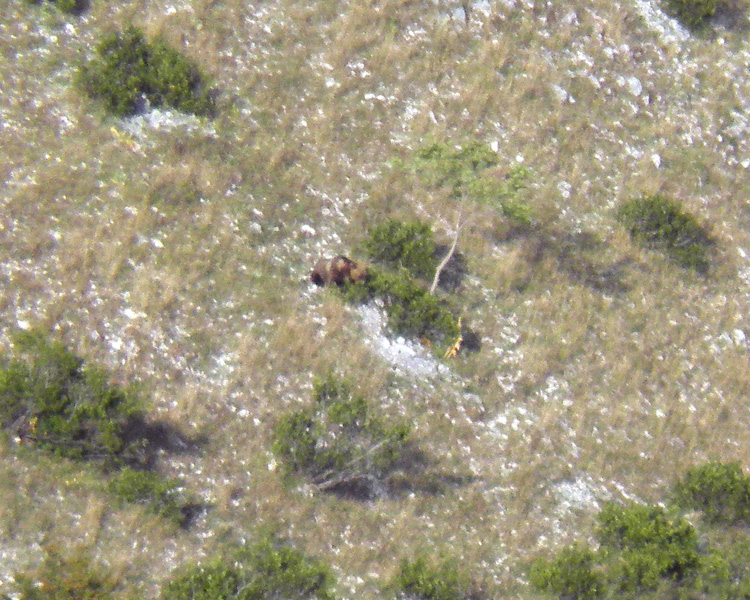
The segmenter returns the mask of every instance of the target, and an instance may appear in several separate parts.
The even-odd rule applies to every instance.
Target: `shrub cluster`
[[[742,523],[750,523],[750,478],[743,472],[739,463],[710,462],[703,465],[691,468],[685,474],[676,484],[674,489],[675,501],[682,508],[701,511],[708,522],[733,524]]]
[[[576,545],[565,549],[552,559],[537,559],[530,568],[530,582],[537,588],[557,595],[561,598],[590,599],[623,595],[632,596],[656,589],[663,585],[680,585],[696,578],[704,565],[698,551],[698,538],[695,529],[685,520],[677,516],[671,516],[661,507],[631,503],[624,505],[609,503],[599,512],[597,536],[600,546],[597,552]]]
[[[432,562],[423,557],[419,557],[413,560],[405,560],[401,563],[400,568],[391,585],[395,593],[396,598],[407,600],[466,600],[472,597],[470,582],[455,568],[453,560],[440,563]]]
[[[282,417],[275,428],[272,449],[281,459],[287,474],[301,475],[324,489],[352,488],[372,493],[385,475],[393,469],[405,446],[410,432],[407,424],[390,424],[376,417],[364,398],[354,393],[349,383],[329,375],[315,383],[312,406]]]
[[[136,429],[144,423],[141,399],[132,391],[110,383],[106,371],[90,366],[60,343],[51,341],[41,331],[22,331],[14,335],[14,355],[0,360],[0,426],[23,443],[72,460],[95,461],[112,473],[106,489],[120,500],[148,505],[156,514],[181,523],[186,519],[187,503],[180,492],[178,482],[145,470],[146,464],[144,453],[146,442]]]
[[[683,210],[680,204],[659,194],[643,197],[626,202],[617,210],[617,218],[628,230],[632,238],[649,247],[662,250],[673,260],[682,266],[703,273],[707,272],[709,267],[709,249],[716,243],[705,228],[693,215]]]
[[[170,47],[160,38],[149,44],[141,32],[131,26],[122,33],[116,32],[105,36],[97,46],[94,58],[81,67],[78,78],[81,85],[91,97],[103,101],[108,111],[118,116],[132,115],[142,109],[145,102],[155,107],[169,107],[184,112],[200,115],[210,115],[214,109],[212,99],[197,68],[189,61]]]
[[[118,462],[138,458],[141,446],[139,442],[128,438],[128,428],[130,421],[141,414],[142,403],[132,391],[110,384],[104,371],[84,365],[83,361],[61,344],[49,341],[42,332],[17,333],[14,341],[15,357],[5,360],[0,371],[0,424],[3,428],[36,445],[64,457],[76,459],[101,459]]]
[[[635,503],[624,505],[609,503],[598,514],[599,528],[597,533],[604,555],[614,558],[611,568],[620,591],[631,592],[656,588],[662,580],[680,581],[694,574],[700,566],[697,534],[693,526],[679,516],[670,517],[663,508]]]
[[[667,10],[689,28],[696,28],[701,26],[715,13],[717,6],[717,0],[667,0]]]
[[[723,530],[702,533],[700,545],[697,530],[676,512],[677,507],[704,512],[706,524],[746,524],[750,499],[748,480],[737,463],[710,462],[689,470],[674,486],[674,496],[677,506],[669,509],[635,503],[624,504],[607,503],[598,514],[596,536],[599,546],[596,551],[581,545],[568,546],[551,558],[541,558],[533,562],[529,570],[529,580],[534,587],[564,599],[594,600],[598,598],[723,598],[731,600],[750,597],[750,569],[747,565],[747,554],[750,547],[750,539],[745,532]],[[717,547],[709,547],[706,540],[711,540]]]
[[[164,588],[161,596],[162,600],[276,600],[280,599],[299,600],[333,600],[332,588],[334,584],[334,578],[329,567],[294,548],[280,543],[272,538],[266,538],[247,549],[243,549],[226,561],[219,560],[202,566],[192,566],[167,584]]]

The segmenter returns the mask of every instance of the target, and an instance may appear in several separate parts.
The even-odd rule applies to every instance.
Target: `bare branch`
[[[452,257],[456,249],[460,231],[465,223],[461,223],[461,214],[460,212],[457,218],[455,235],[451,247],[436,269],[435,275],[429,290],[429,294],[434,294],[438,284],[441,272],[446,266]]]

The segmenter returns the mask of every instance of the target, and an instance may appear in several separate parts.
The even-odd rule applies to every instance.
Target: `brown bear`
[[[329,284],[334,284],[338,286],[342,286],[349,282],[355,282],[363,280],[367,277],[367,271],[365,267],[361,266],[356,262],[343,255],[339,255],[331,259],[322,259],[316,263],[311,274],[311,281],[320,287]]]

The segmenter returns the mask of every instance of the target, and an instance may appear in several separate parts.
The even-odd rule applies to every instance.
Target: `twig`
[[[451,247],[436,269],[433,281],[429,289],[429,294],[434,294],[438,284],[441,272],[446,266],[452,257],[456,249],[460,231],[464,224],[461,223],[461,214],[459,213],[456,224],[456,232]]]

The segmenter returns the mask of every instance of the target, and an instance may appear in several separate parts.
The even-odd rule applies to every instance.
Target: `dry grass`
[[[123,381],[140,382],[153,403],[154,416],[209,441],[198,454],[164,456],[161,466],[212,507],[187,531],[171,529],[142,510],[113,510],[94,473],[3,445],[0,478],[0,580],[37,562],[42,545],[77,539],[117,572],[124,592],[157,597],[159,583],[174,569],[274,523],[337,570],[341,597],[375,599],[402,557],[420,548],[460,556],[494,596],[524,594],[522,563],[541,549],[585,535],[598,501],[625,495],[659,501],[680,470],[711,456],[750,464],[750,432],[746,412],[750,296],[747,111],[750,101],[746,24],[691,38],[649,2],[477,3],[467,25],[456,4],[382,0],[337,3],[131,0],[97,3],[79,20],[17,1],[0,5],[3,188],[0,197],[0,322],[5,333],[27,323],[47,327]],[[439,376],[414,376],[376,351],[359,314],[328,292],[312,289],[306,278],[315,258],[353,250],[372,221],[389,215],[414,216],[433,222],[439,241],[449,241],[458,212],[468,218],[459,243],[470,273],[455,298],[483,342],[480,352],[459,357]],[[284,487],[268,446],[276,415],[309,402],[312,377],[332,368],[355,379],[384,412],[412,419],[418,444],[432,460],[411,492],[366,504]],[[109,118],[72,86],[74,70],[101,34],[133,20],[150,35],[160,34],[199,64],[220,91],[218,116],[212,123],[161,113],[122,121]],[[418,179],[389,166],[432,140],[493,143],[506,169],[520,162],[532,172],[528,194],[539,228],[518,236],[493,212],[420,187]],[[657,253],[636,248],[614,221],[614,206],[637,195],[658,192],[669,194],[712,225],[720,247],[715,271],[707,279],[678,268]]]

